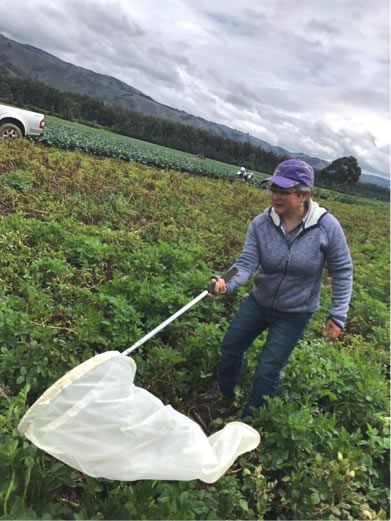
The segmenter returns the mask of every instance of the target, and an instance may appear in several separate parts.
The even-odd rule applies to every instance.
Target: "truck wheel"
[[[12,123],[5,123],[1,125],[0,126],[0,138],[8,139],[12,138],[14,139],[23,137],[23,134],[20,128],[16,125]]]

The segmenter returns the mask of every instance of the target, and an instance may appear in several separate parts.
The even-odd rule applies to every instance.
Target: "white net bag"
[[[18,430],[38,447],[70,466],[92,477],[129,481],[145,479],[180,480],[199,479],[209,484],[218,480],[232,464],[238,456],[256,448],[260,441],[259,433],[249,426],[240,422],[230,422],[220,431],[208,437],[203,432],[199,425],[170,406],[166,406],[157,398],[147,391],[133,384],[137,366],[132,359],[116,351],[109,351],[96,356],[79,365],[51,386],[30,408],[20,422]]]

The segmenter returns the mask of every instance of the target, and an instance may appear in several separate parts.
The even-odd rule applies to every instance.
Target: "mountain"
[[[14,77],[27,78],[42,81],[60,90],[92,96],[114,105],[119,105],[129,110],[160,118],[191,125],[224,137],[251,144],[280,155],[284,155],[305,160],[315,168],[321,169],[327,166],[328,162],[316,157],[309,156],[303,153],[295,153],[278,146],[274,146],[249,134],[236,130],[224,125],[215,123],[160,103],[140,91],[113,77],[96,73],[90,70],[65,62],[54,56],[33,46],[19,43],[0,34],[0,74],[10,75]]]
[[[311,157],[305,154],[294,154],[281,147],[274,146],[249,134],[236,130],[224,125],[215,123],[160,103],[136,89],[113,77],[96,73],[90,70],[65,62],[54,56],[33,46],[19,43],[0,34],[0,74],[10,75],[14,77],[27,78],[42,81],[60,90],[92,96],[111,104],[122,106],[129,110],[177,122],[188,124],[227,138],[249,143],[280,155],[287,155],[304,159],[316,168],[322,168],[327,165],[327,162],[315,157]]]
[[[50,54],[32,46],[16,42],[0,35],[0,73],[16,77],[29,78],[41,81],[60,90],[91,96],[112,104],[119,105],[129,110],[168,120],[187,124],[242,142],[249,142],[268,150],[272,150],[281,155],[288,154],[288,151],[280,147],[275,147],[264,141],[239,131],[220,124],[215,123],[160,103],[136,89],[113,77],[96,73],[90,70],[65,62]]]
[[[386,188],[390,189],[390,178],[387,178],[365,170],[362,170],[362,173],[359,179],[359,182],[365,183],[369,183]]]

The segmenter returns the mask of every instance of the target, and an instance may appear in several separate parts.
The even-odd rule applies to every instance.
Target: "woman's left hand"
[[[336,341],[342,330],[335,322],[330,319],[329,319],[326,324],[323,334],[326,339],[332,342]]]

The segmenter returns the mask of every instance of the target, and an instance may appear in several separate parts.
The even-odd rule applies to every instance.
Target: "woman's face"
[[[274,209],[279,216],[290,215],[297,213],[301,210],[305,201],[308,197],[304,193],[299,191],[294,188],[284,189],[279,187],[275,185],[273,185],[268,189],[271,194],[271,199],[272,205]]]

